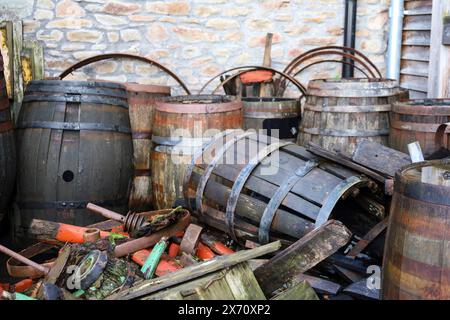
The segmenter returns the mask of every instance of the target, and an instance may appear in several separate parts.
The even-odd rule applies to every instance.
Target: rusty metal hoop
[[[346,61],[340,60],[329,59],[325,59],[325,60],[316,61],[309,64],[304,67],[298,71],[294,74],[294,77],[301,73],[305,70],[315,65],[325,63],[331,62],[334,63],[339,63],[348,65],[352,65],[352,63]],[[363,74],[366,78],[370,78],[370,77],[363,68],[362,68],[358,66],[354,65],[355,70],[356,69]]]
[[[283,71],[283,72],[288,73],[288,74],[298,66],[298,60],[302,59],[303,57],[308,55],[312,53],[324,50],[340,50],[354,53],[353,56],[361,56],[363,60],[370,64],[370,65],[376,72],[381,79],[382,76],[380,71],[376,66],[367,56],[357,49],[343,46],[322,46],[324,47],[320,47],[312,49],[301,54],[292,60],[286,67]]]
[[[189,90],[182,80],[174,73],[166,67],[155,61],[142,56],[124,53],[109,53],[107,54],[102,54],[90,57],[80,61],[71,66],[62,72],[58,77],[61,80],[74,71],[80,68],[95,62],[111,59],[117,58],[121,58],[132,59],[147,63],[155,66],[166,73],[174,79],[183,89],[188,95],[191,94]]]
[[[274,72],[282,76],[287,79],[291,82],[302,92],[302,96],[306,95],[306,89],[298,80],[291,76],[281,71],[279,71],[273,68],[260,66],[243,66],[231,68],[220,73],[215,76],[206,82],[204,86],[199,90],[199,94],[213,81],[217,78],[227,73],[235,70],[246,69],[252,69],[250,70],[246,70],[242,73],[258,70],[265,70]],[[228,78],[219,85],[219,87],[227,83],[232,80],[236,77],[241,73],[238,73]]]

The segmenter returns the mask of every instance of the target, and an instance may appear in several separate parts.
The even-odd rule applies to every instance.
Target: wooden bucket
[[[450,122],[450,99],[427,99],[425,100],[413,100],[402,102],[398,102],[393,105],[390,122],[391,129],[389,139],[390,147],[403,152],[408,153],[407,145],[413,142],[418,141],[426,158],[430,156],[444,146],[438,141],[436,141],[436,134],[440,125],[446,123]],[[450,147],[447,143],[446,148]]]
[[[300,102],[298,99],[274,97],[248,97],[242,99],[244,111],[244,129],[256,129],[259,133],[277,137],[280,139],[285,139],[295,141],[297,137],[299,123],[301,115]],[[259,132],[258,130],[263,130],[263,132]]]
[[[124,83],[127,89],[130,119],[133,142],[134,164],[134,175],[129,202],[129,209],[136,212],[143,212],[149,210],[152,206],[152,195],[150,167],[152,144],[151,138],[152,130],[154,108],[156,99],[170,95],[170,87],[164,86],[146,85],[130,83]]]
[[[12,123],[8,97],[6,89],[6,83],[3,70],[3,59],[0,53],[0,221],[1,221],[13,192],[16,174],[16,156],[13,132],[13,123]]]
[[[84,226],[103,219],[98,216],[84,209],[87,203],[91,202],[118,212],[125,213],[127,208],[128,195],[132,174],[132,143],[126,91],[124,85],[103,82],[66,81],[58,80],[30,81],[27,87],[17,125],[18,159],[18,197],[17,202],[20,212],[15,218],[16,231],[20,233],[20,227],[26,227],[33,218],[48,220]]]
[[[273,232],[270,239],[297,239],[324,223],[333,215],[338,213],[333,209],[343,200],[350,196],[353,202],[364,195],[371,197],[372,192],[367,187],[377,188],[375,183],[353,171],[327,161],[314,155],[303,148],[291,142],[240,130],[231,130],[221,134],[203,148],[203,152],[196,156],[186,171],[184,183],[184,194],[185,200],[200,220],[211,226],[228,233],[236,240],[251,240],[266,244],[269,240],[269,231]],[[370,228],[371,223],[365,221],[364,226]],[[349,218],[347,206],[345,215]],[[359,233],[364,234],[365,230]]]
[[[382,285],[382,293],[383,299],[446,299],[450,299],[450,193],[450,160],[420,162],[407,166],[397,173],[395,180],[395,191],[391,207],[390,219],[388,228],[383,262]],[[427,180],[431,172],[438,173],[437,179]]]
[[[230,96],[208,95],[193,95],[167,98],[157,101],[153,121],[153,135],[152,140],[155,145],[151,157],[151,169],[154,200],[156,208],[160,209],[172,207],[174,201],[182,196],[184,171],[191,161],[192,157],[201,146],[213,136],[222,130],[242,128],[243,123],[242,104],[236,97]]]
[[[335,80],[329,79],[327,80],[313,80],[309,82],[307,100],[305,105],[297,141],[299,145],[306,146],[312,142],[330,151],[336,151],[352,155],[358,142],[363,139],[368,139],[388,146],[389,124],[389,113],[393,103],[398,99],[399,91],[396,81],[383,79],[343,79]]]

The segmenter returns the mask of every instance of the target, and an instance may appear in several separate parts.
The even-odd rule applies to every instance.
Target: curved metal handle
[[[441,148],[445,148],[448,149],[448,146],[446,146],[445,140],[446,135],[445,135],[447,128],[450,128],[450,121],[449,123],[445,123],[440,125],[437,130],[435,136],[435,144]]]
[[[117,58],[124,58],[136,60],[144,62],[149,64],[154,65],[166,73],[170,76],[182,87],[185,92],[189,95],[191,93],[187,87],[176,74],[164,66],[157,62],[148,58],[136,55],[123,53],[110,53],[108,54],[103,54],[90,57],[80,61],[68,68],[59,75],[59,79],[64,79],[68,75],[74,71],[82,67],[90,64],[99,61]]]

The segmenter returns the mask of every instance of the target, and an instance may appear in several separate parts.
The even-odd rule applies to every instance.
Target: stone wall
[[[147,1],[141,0],[0,0],[0,18],[16,17],[24,20],[24,35],[26,39],[39,39],[45,46],[45,74],[53,77],[78,60],[97,54],[109,52],[124,52],[142,55],[156,60],[173,70],[194,92],[213,76],[224,69],[235,66],[262,63],[265,36],[268,31],[274,33],[274,44],[272,49],[273,67],[282,70],[287,63],[300,53],[315,47],[325,45],[342,45],[345,4],[345,0],[262,0],[258,1],[244,0]],[[358,0],[357,47],[368,55],[384,73],[387,35],[389,0]],[[161,84],[173,84],[173,81],[153,67],[130,61],[108,61],[85,67],[70,77],[75,79],[94,78]],[[341,65],[326,64],[314,67],[300,78],[307,85],[307,79],[340,76]],[[175,92],[181,93],[178,87]]]

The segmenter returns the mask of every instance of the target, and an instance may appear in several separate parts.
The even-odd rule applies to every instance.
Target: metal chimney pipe
[[[402,37],[403,22],[404,12],[404,0],[391,0],[391,3],[389,11],[390,24],[389,27],[389,35],[387,57],[387,78],[391,79],[400,80],[400,63],[401,59]]]
[[[355,42],[357,6],[357,0],[346,0],[345,18],[344,35],[344,46],[346,47],[355,48]],[[354,77],[354,61],[344,57],[344,61],[351,64],[343,64],[342,73],[342,78],[349,78]]]

